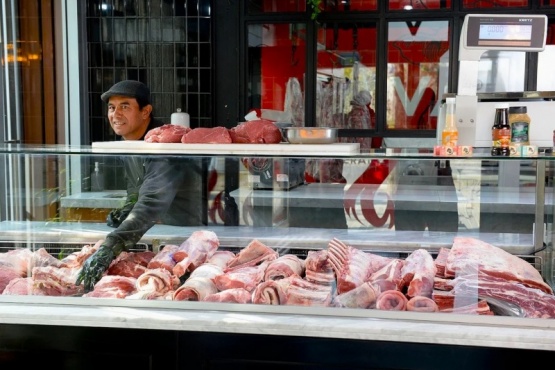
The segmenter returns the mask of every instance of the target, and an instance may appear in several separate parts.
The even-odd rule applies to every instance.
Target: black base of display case
[[[0,369],[54,368],[58,370],[115,369],[164,369],[210,370],[249,369],[279,370],[292,369],[320,370],[397,369],[455,370],[461,369],[508,369],[525,359],[534,363],[544,363],[552,358],[552,352],[514,349],[381,341],[356,340],[286,336],[131,329],[2,324],[0,328]]]

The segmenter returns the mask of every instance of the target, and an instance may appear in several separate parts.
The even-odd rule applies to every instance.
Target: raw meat
[[[442,247],[441,247],[438,252],[437,256],[435,260],[436,270],[436,276],[439,277],[445,277],[445,265],[446,265],[450,249]]]
[[[318,306],[323,307],[330,306],[333,298],[332,293],[332,286],[326,286],[309,282],[296,275],[292,275],[284,279],[278,280],[284,291],[285,296],[283,304],[287,305]]]
[[[376,302],[376,308],[380,310],[401,311],[405,311],[407,306],[408,300],[404,294],[399,291],[395,290],[390,290],[380,293]]]
[[[30,272],[31,263],[33,256],[33,252],[26,248],[21,248],[8,251],[4,253],[0,253],[0,266],[5,268],[9,268],[16,272],[20,277],[25,277],[30,276],[29,272]]]
[[[257,266],[247,266],[230,270],[221,275],[215,277],[214,282],[219,291],[235,288],[243,288],[249,291],[253,291],[259,283],[260,284],[263,280],[264,274],[269,262],[266,261]]]
[[[408,287],[406,295],[410,298],[411,297],[420,296],[431,297],[434,285],[434,279],[437,269],[433,258],[427,250],[423,249],[419,249],[412,252],[405,260],[401,273],[403,280]]]
[[[62,262],[53,256],[44,248],[41,248],[33,252],[33,254],[30,269],[32,270],[33,267],[51,266],[56,267],[62,267]]]
[[[104,241],[102,239],[97,241],[94,245],[86,245],[82,247],[80,251],[74,252],[69,255],[61,260],[61,267],[74,268],[81,268],[84,262],[91,256],[95,253]]]
[[[145,272],[150,261],[155,256],[154,252],[146,251],[144,252],[122,252],[110,265],[107,271],[107,275],[116,275],[137,278]]]
[[[180,283],[179,279],[173,275],[165,268],[157,268],[155,269],[149,269],[138,278],[137,279],[136,284],[137,292],[126,297],[129,299],[155,299],[166,295],[166,293],[173,291],[178,287]]]
[[[209,295],[204,298],[203,301],[208,302],[231,303],[252,303],[252,296],[250,292],[245,289],[241,288],[236,288],[234,289],[230,289],[212,294]]]
[[[400,259],[392,259],[390,262],[380,269],[372,274],[368,280],[368,282],[378,286],[380,291],[393,290],[397,290],[401,291],[404,287],[405,283],[402,277],[402,270],[404,266],[404,261]]]
[[[520,282],[525,285],[534,288],[540,289],[546,293],[553,294],[553,291],[549,285],[544,282],[542,276],[534,266],[520,258],[509,253],[500,248],[494,246],[480,240],[468,237],[455,237],[453,245],[449,253],[445,273],[446,277],[454,277],[459,275],[474,274],[479,270],[480,272],[494,277],[498,277],[508,281]]]
[[[337,291],[339,295],[359,286],[370,278],[372,274],[380,269],[390,262],[391,258],[384,257],[371,253],[367,253],[347,245],[335,238],[330,241],[328,249],[329,257],[337,278]]]
[[[144,142],[155,143],[180,143],[183,136],[191,130],[190,128],[178,125],[170,124],[164,124],[164,125],[150,130],[146,134],[144,138]]]
[[[218,292],[218,291],[212,279],[205,277],[198,276],[196,277],[191,277],[186,280],[184,284],[179,287],[173,294],[173,300],[180,301],[201,301],[205,298],[210,295]]]
[[[207,261],[207,263],[214,264],[224,269],[229,260],[230,260],[235,256],[234,252],[221,250],[222,251],[216,251]]]
[[[271,280],[265,281],[257,285],[253,292],[252,297],[253,303],[257,304],[276,305],[280,305],[285,303],[285,296],[284,287],[282,283],[284,279],[279,280]]]
[[[282,135],[279,127],[269,120],[260,119],[258,120],[254,120],[241,123],[237,126],[230,129],[229,132],[232,142],[235,143],[262,144],[275,144],[280,143],[282,139]]]
[[[35,286],[34,281],[32,277],[17,277],[19,278],[12,279],[5,288],[1,295],[38,295],[45,296],[48,292]]]
[[[438,306],[434,300],[430,298],[422,296],[416,296],[408,300],[406,309],[407,311],[428,312],[435,312],[439,311]]]
[[[354,308],[371,308],[375,306],[377,298],[381,290],[376,285],[366,282],[361,285],[345,293],[336,296],[333,301],[333,306],[337,307]]]
[[[333,270],[331,262],[328,257],[328,250],[320,250],[318,251],[309,251],[305,260],[305,279],[310,282],[325,285],[335,285],[335,274]]]
[[[84,291],[84,285],[75,286],[75,282],[80,269],[78,268],[68,268],[64,267],[58,268],[50,266],[45,266],[43,267],[35,267],[32,271],[32,276],[35,286],[43,289],[47,296],[62,296],[81,295]]]
[[[279,257],[275,260],[271,261],[267,268],[264,276],[264,280],[276,280],[285,278],[294,274],[300,276],[304,275],[304,261],[297,256],[292,254],[286,254]]]
[[[19,273],[14,270],[13,269],[0,266],[0,293],[2,293],[11,281],[17,278],[21,277]]]
[[[195,128],[190,131],[183,136],[181,140],[182,143],[195,144],[227,144],[232,143],[232,139],[229,132],[227,128],[219,126],[210,128],[202,127]]]
[[[124,298],[136,291],[136,278],[123,276],[105,275],[94,285],[94,290],[83,295],[83,297],[108,298]]]
[[[200,230],[192,233],[179,247],[173,254],[173,258],[176,264],[172,270],[174,275],[181,278],[187,271],[191,272],[196,268],[201,265],[215,253],[219,246],[219,240],[217,236],[214,232],[206,230]]]
[[[223,270],[220,266],[213,264],[209,263],[205,263],[197,268],[190,274],[189,278],[196,277],[201,277],[208,278],[213,280],[215,277],[223,274]]]
[[[234,258],[230,259],[227,263],[224,272],[227,272],[233,269],[243,268],[244,267],[255,266],[265,261],[272,261],[278,258],[279,254],[272,249],[256,239],[254,239],[244,248],[239,251]]]
[[[171,244],[163,246],[162,250],[157,253],[150,261],[147,266],[148,269],[152,269],[163,268],[169,271],[169,272],[173,272],[173,267],[174,269],[176,263],[173,258],[173,254],[178,250],[179,246]]]

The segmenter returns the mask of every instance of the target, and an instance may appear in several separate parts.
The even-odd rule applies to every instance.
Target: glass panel
[[[389,27],[388,51],[387,110],[387,128],[395,130],[417,129],[424,130],[436,129],[440,98],[447,90],[449,55],[449,21],[413,21],[411,22],[390,22]]]
[[[344,0],[342,1],[328,2],[324,7],[324,11],[328,12],[347,11],[370,11],[377,10],[377,6],[378,4],[377,0]]]
[[[463,0],[462,4],[463,8],[472,9],[477,9],[484,8],[482,9],[495,8],[509,8],[528,7],[529,1],[525,0],[499,0],[495,1],[487,0],[480,1],[472,0]]]
[[[248,109],[257,109],[260,117],[282,122],[290,122],[297,126],[304,126],[304,97],[302,93],[304,89],[304,76],[306,68],[306,54],[305,27],[300,24],[257,24],[248,26]]]
[[[428,10],[447,9],[451,9],[451,0],[396,0],[390,1],[388,3],[389,10],[405,10],[409,11],[414,9],[417,10]]]
[[[540,7],[551,7],[555,6],[555,0],[544,0],[540,2]]]
[[[283,0],[249,0],[247,6],[247,10],[249,14],[269,13],[278,12],[304,12],[306,9],[306,0],[289,0],[285,1]]]
[[[360,24],[356,23],[326,23],[320,25],[317,64],[316,117],[317,126],[356,129],[375,129],[374,104],[371,98],[375,96],[377,33],[375,23]],[[371,138],[361,138],[358,132],[359,139],[362,149],[367,149],[371,147]],[[344,141],[353,141],[346,137]]]
[[[478,74],[477,92],[483,93],[524,91],[525,53],[521,52],[493,51],[486,51],[480,58]]]

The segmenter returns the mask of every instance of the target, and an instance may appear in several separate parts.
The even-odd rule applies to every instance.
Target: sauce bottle
[[[492,147],[491,156],[510,156],[510,150],[509,148],[510,144],[511,132],[508,117],[508,105],[501,105],[496,108],[495,116],[494,121],[492,128]]]
[[[445,125],[442,132],[442,145],[449,147],[456,147],[458,144],[458,131],[457,127],[455,123],[455,97],[447,97],[446,100],[446,110]]]

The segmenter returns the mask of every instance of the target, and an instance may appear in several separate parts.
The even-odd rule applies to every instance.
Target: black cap
[[[143,102],[143,103],[150,104],[150,91],[148,87],[144,84],[138,81],[130,80],[125,80],[119,82],[115,84],[107,91],[101,95],[101,99],[107,104],[111,96],[118,96],[131,97]]]
[[[513,106],[509,108],[509,113],[512,114],[520,114],[527,113],[527,107],[525,106]]]

